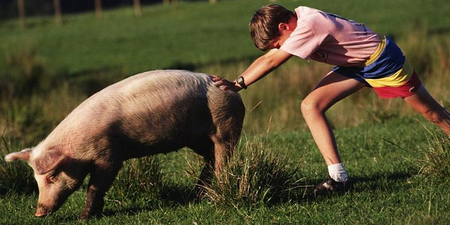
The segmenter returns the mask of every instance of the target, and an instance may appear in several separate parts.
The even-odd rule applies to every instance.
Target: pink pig
[[[218,172],[237,144],[241,132],[245,109],[240,96],[233,91],[222,91],[215,87],[210,76],[205,74],[174,70],[163,70],[142,73],[128,78],[103,89],[86,100],[76,108],[51,132],[47,138],[35,147],[9,154],[4,159],[9,162],[17,160],[27,161],[32,168],[39,187],[39,195],[36,216],[42,217],[58,210],[65,201],[82,183],[85,177],[90,174],[86,201],[80,216],[84,219],[102,212],[105,194],[112,184],[124,160],[160,153],[171,152],[186,146],[203,156],[206,163],[198,182],[208,181],[213,174]]]

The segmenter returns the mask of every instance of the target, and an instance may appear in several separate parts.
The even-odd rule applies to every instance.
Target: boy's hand
[[[215,86],[222,90],[223,91],[230,90],[236,92],[240,91],[241,89],[241,88],[235,85],[237,84],[233,81],[229,81],[216,75],[211,75]]]

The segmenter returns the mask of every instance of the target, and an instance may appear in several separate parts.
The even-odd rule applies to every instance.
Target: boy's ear
[[[284,23],[279,23],[278,26],[279,31],[281,32],[283,30],[287,30],[288,28],[288,24]]]

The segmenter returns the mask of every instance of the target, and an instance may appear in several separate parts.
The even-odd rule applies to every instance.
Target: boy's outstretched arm
[[[252,63],[241,75],[243,77],[245,85],[248,86],[253,83],[257,81],[265,76],[289,59],[292,55],[282,50],[273,49],[261,56]],[[237,92],[244,88],[239,85],[236,80],[232,81],[227,80],[217,76],[213,76],[213,80],[216,86],[223,90],[231,90]]]

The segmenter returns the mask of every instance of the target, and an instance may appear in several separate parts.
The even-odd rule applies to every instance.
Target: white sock
[[[343,165],[344,164],[338,163],[337,164],[333,164],[328,166],[328,170],[330,177],[334,180],[338,182],[343,182],[348,178],[348,174]]]

